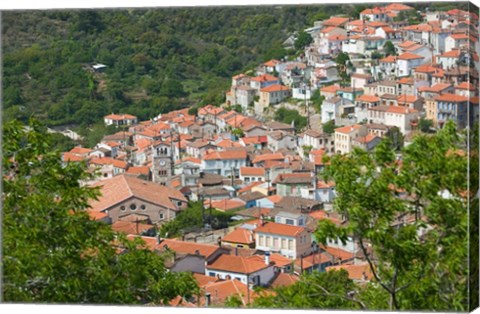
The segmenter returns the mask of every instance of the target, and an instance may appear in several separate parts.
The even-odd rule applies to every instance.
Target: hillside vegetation
[[[137,115],[141,119],[151,118],[159,113],[200,103],[221,103],[230,83],[231,76],[242,71],[254,68],[258,63],[273,58],[285,57],[286,53],[281,44],[292,32],[310,26],[316,18],[328,16],[329,12],[339,12],[335,6],[298,6],[276,7],[265,7],[178,8],[119,10],[39,11],[7,12],[3,13],[4,100],[3,107],[5,120],[16,118],[26,121],[31,114],[52,126],[70,124],[88,126],[100,121],[103,115],[113,112],[126,112]],[[99,62],[108,66],[104,74],[93,74],[86,70],[86,65]],[[358,13],[356,8],[346,5],[354,15]]]

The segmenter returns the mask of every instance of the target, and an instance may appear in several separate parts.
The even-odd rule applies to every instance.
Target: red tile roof
[[[401,114],[405,114],[418,113],[418,110],[412,109],[408,107],[398,106],[388,106],[388,109],[385,111],[389,113]]]
[[[468,98],[460,95],[445,93],[434,98],[435,101],[452,102],[464,102],[468,101]]]
[[[385,10],[390,12],[391,11],[402,11],[413,10],[414,8],[407,5],[406,5],[399,3],[394,3],[387,5],[385,8]]]
[[[172,239],[164,239],[158,244],[155,245],[158,250],[165,250],[165,245],[171,250],[180,253],[196,255],[197,251],[201,256],[203,256],[207,258],[211,256],[219,250],[219,247],[216,245],[214,245],[199,243],[183,241]]]
[[[358,101],[369,102],[379,102],[380,100],[380,98],[379,97],[370,95],[363,94],[359,96],[354,100]]]
[[[272,92],[285,91],[289,91],[290,89],[289,87],[278,84],[273,84],[261,89],[260,91],[263,92],[271,93]]]
[[[398,55],[398,59],[403,60],[411,60],[417,59],[421,59],[425,58],[419,55],[414,54],[406,52],[407,53],[404,53],[399,56]]]
[[[129,169],[125,172],[128,174],[134,174],[149,175],[150,171],[150,168],[146,166],[132,166],[134,167],[129,167]]]
[[[115,159],[108,157],[103,157],[99,158],[94,158],[90,160],[90,164],[99,165],[112,165],[117,168],[126,169],[127,169],[128,165],[125,161],[123,161]]]
[[[324,21],[323,24],[323,25],[328,26],[339,26],[347,22],[348,22],[349,18],[336,17],[332,17],[329,19]]]
[[[81,162],[87,159],[86,158],[86,157],[79,156],[79,155],[68,152],[64,152],[62,155],[62,158],[64,162]]]
[[[263,226],[261,226],[257,227],[254,231],[257,233],[272,234],[281,235],[291,237],[295,237],[305,231],[306,230],[302,227],[289,225],[270,222],[265,222]]]
[[[282,153],[271,153],[269,154],[256,155],[252,162],[253,164],[258,163],[263,161],[272,160],[277,160],[282,161],[285,159]]]
[[[144,232],[154,228],[154,226],[149,224],[142,223],[138,223],[127,221],[121,221],[119,220],[111,225],[113,231],[122,233],[126,234],[130,234],[139,235]]]
[[[240,244],[250,245],[254,243],[255,242],[252,231],[242,228],[237,228],[222,238],[222,241],[231,243]]]
[[[172,200],[187,202],[187,200],[180,192],[170,188],[136,178],[132,176],[124,175],[120,175],[109,179],[93,184],[94,187],[100,187],[100,191],[102,194],[98,200],[91,200],[90,203],[92,210],[99,211],[103,211],[119,203],[132,197],[135,197],[173,210],[177,210],[175,205],[172,202]]]
[[[252,81],[263,82],[265,82],[278,81],[278,78],[274,76],[268,74],[264,74],[259,76],[251,78]]]
[[[205,154],[204,158],[202,159],[207,160],[223,160],[242,159],[246,159],[247,157],[247,152],[243,150],[229,150],[227,151],[216,151],[209,153]]]
[[[442,53],[444,54],[439,55],[439,57],[458,58],[461,56],[461,50],[459,49],[452,49],[452,50]]]
[[[119,120],[130,119],[132,120],[137,118],[138,117],[128,114],[111,114],[106,116],[105,115],[104,119]]]
[[[344,250],[337,248],[328,246],[320,245],[320,248],[328,253],[334,257],[334,258],[343,260],[344,261],[355,258],[354,257],[354,254],[345,250]]]
[[[462,83],[456,86],[455,85],[455,89],[460,89],[464,90],[475,91],[475,87],[472,83],[468,82],[462,82]]]
[[[340,265],[334,266],[330,266],[326,268],[326,271],[337,271],[341,269],[343,269],[347,271],[349,275],[349,278],[353,280],[364,281],[368,281],[374,278],[373,274],[370,267],[368,263],[364,263],[366,264]]]
[[[204,204],[206,207],[211,206],[211,207],[221,211],[227,211],[236,209],[244,207],[247,203],[239,199],[223,199],[221,200],[214,200],[210,202],[209,200],[205,201]]]
[[[219,257],[210,264],[205,267],[209,269],[242,274],[249,274],[257,272],[270,266],[265,263],[264,259],[257,256],[246,257],[230,255],[222,255]]]
[[[349,125],[351,126],[339,127],[341,128],[336,128],[335,131],[336,132],[347,134],[351,134],[350,133],[361,128],[361,125]]]
[[[281,62],[278,60],[273,59],[271,60],[270,60],[264,63],[264,66],[269,67],[274,67]]]
[[[245,176],[265,176],[265,168],[259,167],[241,167],[240,170],[240,175]]]
[[[298,275],[285,273],[279,273],[276,278],[272,281],[271,286],[273,288],[284,287],[289,286],[294,284],[300,280]]]
[[[380,62],[387,63],[395,63],[397,59],[397,57],[392,55],[388,56],[382,59],[380,59]]]
[[[93,152],[93,150],[88,148],[79,147],[75,147],[69,151],[70,153],[78,155],[87,155],[92,152]]]

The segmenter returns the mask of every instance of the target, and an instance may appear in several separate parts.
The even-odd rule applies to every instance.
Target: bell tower
[[[169,144],[164,143],[160,143],[153,146],[153,155],[152,168],[153,182],[165,185],[168,181],[173,175],[172,170],[173,168],[172,149]]]

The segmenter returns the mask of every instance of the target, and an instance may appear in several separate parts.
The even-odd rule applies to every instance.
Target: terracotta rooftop
[[[102,157],[100,158],[94,158],[90,160],[90,164],[99,165],[112,165],[117,168],[127,169],[128,165],[126,162],[121,160],[115,159],[108,157]]]
[[[346,134],[350,134],[352,132],[361,128],[361,125],[350,125],[352,126],[348,126],[337,128],[336,127],[335,132],[343,133]]]
[[[407,52],[402,54],[397,57],[400,60],[409,60],[422,59],[425,57],[411,53],[410,53]]]
[[[214,245],[199,243],[183,241],[171,239],[164,239],[158,244],[155,245],[158,250],[166,250],[165,244],[167,248],[178,253],[190,254],[194,255],[198,254],[207,258],[211,256],[219,250],[219,247],[216,245]]]
[[[219,256],[216,260],[206,266],[207,270],[216,270],[241,274],[249,274],[257,272],[270,266],[265,263],[264,259],[257,256],[245,257],[240,256],[228,255],[223,254]]]
[[[271,285],[272,288],[283,287],[289,286],[294,284],[300,280],[298,275],[286,273],[280,272],[282,273],[278,273],[278,274],[272,282]]]
[[[271,234],[282,235],[290,237],[295,237],[306,230],[302,227],[289,225],[271,222],[265,222],[264,225],[258,227],[254,230],[256,233]]]
[[[468,101],[468,98],[460,95],[445,93],[434,98],[434,100],[438,101],[449,102],[464,102]]]
[[[206,160],[223,160],[242,159],[246,159],[247,157],[247,152],[244,150],[229,150],[227,151],[217,151],[206,154],[203,159]]]
[[[241,228],[237,228],[222,238],[222,241],[225,242],[240,244],[250,245],[256,242],[254,240],[252,231],[247,229]]]
[[[372,102],[379,102],[380,100],[380,98],[376,96],[363,94],[359,96],[355,99],[355,101]]]
[[[102,194],[98,200],[91,200],[90,205],[94,211],[103,211],[119,203],[132,197],[135,197],[173,210],[177,210],[175,205],[172,202],[172,200],[187,202],[186,198],[179,192],[173,189],[150,182],[135,178],[136,177],[125,175],[120,175],[109,179],[93,184],[94,187],[100,187],[100,191]]]
[[[131,119],[129,120],[137,119],[137,117],[129,114],[112,114],[105,116],[104,119],[119,120],[120,120]]]
[[[146,231],[150,230],[150,229],[154,228],[154,226],[149,224],[132,222],[128,221],[121,221],[119,220],[111,225],[112,230],[118,232],[126,234],[132,234],[139,235]]]
[[[263,92],[269,92],[267,93],[282,91],[289,91],[290,89],[289,87],[278,84],[273,84],[261,89],[260,91]]]
[[[363,263],[365,264],[342,265],[330,266],[326,268],[326,271],[339,271],[337,270],[343,269],[347,271],[350,279],[358,281],[367,281],[372,280],[374,276],[368,263]]]

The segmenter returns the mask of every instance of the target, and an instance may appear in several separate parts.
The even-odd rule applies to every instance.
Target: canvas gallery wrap
[[[416,2],[238,5],[29,10],[5,10],[1,11],[2,83],[2,260],[1,301],[13,304],[128,305],[169,308],[195,308],[205,313],[213,308],[307,310],[468,312],[478,307],[479,133],[479,9],[472,2]]]

